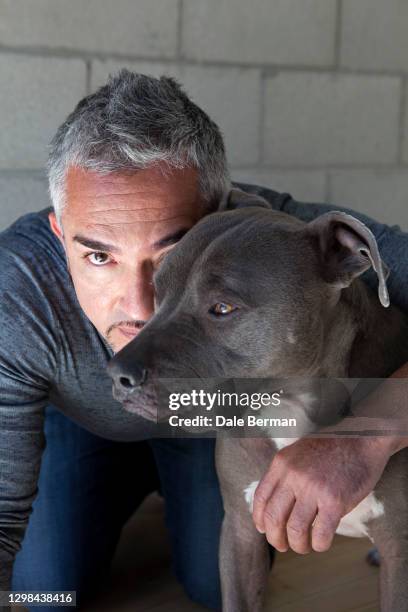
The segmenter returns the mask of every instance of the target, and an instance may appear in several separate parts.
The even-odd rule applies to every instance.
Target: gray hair
[[[116,75],[110,76],[108,82],[94,93],[82,99],[58,129],[50,144],[47,167],[50,193],[57,219],[60,225],[62,211],[66,203],[65,192],[65,179],[68,168],[73,165],[103,173],[143,169],[159,162],[164,162],[168,169],[194,167],[198,169],[200,191],[209,211],[214,209],[226,191],[231,188],[222,135],[218,127],[205,112],[192,102],[175,79],[167,76],[156,78],[122,69]]]

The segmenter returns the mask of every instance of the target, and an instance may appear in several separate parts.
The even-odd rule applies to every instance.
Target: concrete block
[[[229,163],[233,165],[240,165],[253,164],[257,162],[259,153],[260,92],[260,71],[255,69],[219,68],[192,66],[185,66],[180,71],[180,78],[191,98],[217,123],[224,135]]]
[[[69,0],[37,0],[33,3],[22,0],[0,0],[0,44],[12,46],[34,46],[102,52],[112,52],[150,57],[171,57],[176,54],[178,37],[178,0],[119,0],[112,2],[108,0]]]
[[[298,64],[316,66],[328,65],[334,62],[334,50],[336,7],[336,0],[254,0],[250,2],[242,0],[189,0],[184,2],[183,25],[183,51],[186,57],[201,60],[235,62],[246,63],[250,62],[274,64]]]
[[[85,63],[81,60],[29,57],[23,55],[3,54],[0,58],[0,80],[2,84],[0,91],[0,131],[2,135],[0,149],[0,168],[42,168],[47,156],[47,146],[59,125],[74,108],[77,103],[86,93],[86,74]]]
[[[291,194],[296,200],[308,202],[324,202],[326,197],[326,177],[324,171],[311,170],[303,171],[290,170],[286,171],[270,169],[255,169],[233,169],[231,173],[234,181],[253,184],[269,188],[279,192],[285,192]]]
[[[0,231],[6,228],[19,217],[27,213],[39,210],[51,205],[47,191],[47,183],[44,177],[36,176],[12,176],[8,176],[0,175]]]
[[[360,69],[408,71],[408,3],[404,0],[343,0],[342,9],[341,48],[341,64],[346,67]]]
[[[337,164],[389,164],[396,162],[398,149],[399,109],[401,83],[399,77],[387,77],[340,75],[321,73],[282,72],[267,79],[265,91],[264,163],[276,166],[309,166]]]
[[[332,170],[330,174],[330,188],[329,197],[330,203],[351,208],[364,213],[379,221],[389,225],[398,224],[403,230],[408,231],[408,172],[399,170],[362,170],[336,171]]]

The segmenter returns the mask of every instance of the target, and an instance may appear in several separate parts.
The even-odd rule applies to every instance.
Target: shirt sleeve
[[[36,494],[42,452],[45,445],[43,430],[44,409],[48,401],[49,384],[56,366],[56,346],[50,333],[49,316],[50,312],[41,284],[35,280],[35,261],[28,260],[0,246],[0,590],[10,590],[13,561],[21,545]]]
[[[270,189],[254,185],[236,184],[242,189],[247,192],[259,195],[270,204],[271,208],[275,210],[280,210],[294,216],[303,221],[308,222],[329,211],[341,211],[352,215],[367,225],[376,238],[381,257],[391,271],[387,281],[387,285],[391,302],[408,314],[408,233],[401,230],[398,225],[390,226],[379,222],[367,215],[351,209],[324,203],[313,203],[296,201],[288,193],[278,193]],[[360,277],[376,292],[378,284],[378,280],[373,270],[369,270]]]

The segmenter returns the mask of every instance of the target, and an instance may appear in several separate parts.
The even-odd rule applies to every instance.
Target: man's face
[[[151,277],[166,253],[204,214],[204,207],[198,188],[198,175],[196,169],[175,170],[164,175],[158,166],[130,173],[112,173],[105,175],[71,166],[67,174],[66,187],[67,204],[62,214],[62,229],[58,225],[54,213],[50,213],[49,219],[52,230],[64,245],[69,269],[79,302],[86,315],[116,353],[133,339],[154,312],[154,295]]]

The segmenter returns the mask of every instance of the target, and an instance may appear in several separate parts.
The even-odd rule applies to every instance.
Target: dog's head
[[[207,215],[189,231],[166,257],[154,278],[156,307],[154,315],[135,339],[115,356],[108,367],[114,382],[114,396],[128,407],[149,418],[156,418],[156,411],[138,407],[145,399],[154,397],[152,382],[158,378],[255,378],[301,376],[312,375],[319,365],[328,325],[345,289],[371,265],[378,274],[380,299],[384,305],[389,305],[385,282],[386,270],[380,258],[376,242],[369,229],[355,218],[340,212],[328,213],[307,224],[282,213],[255,206]]]

